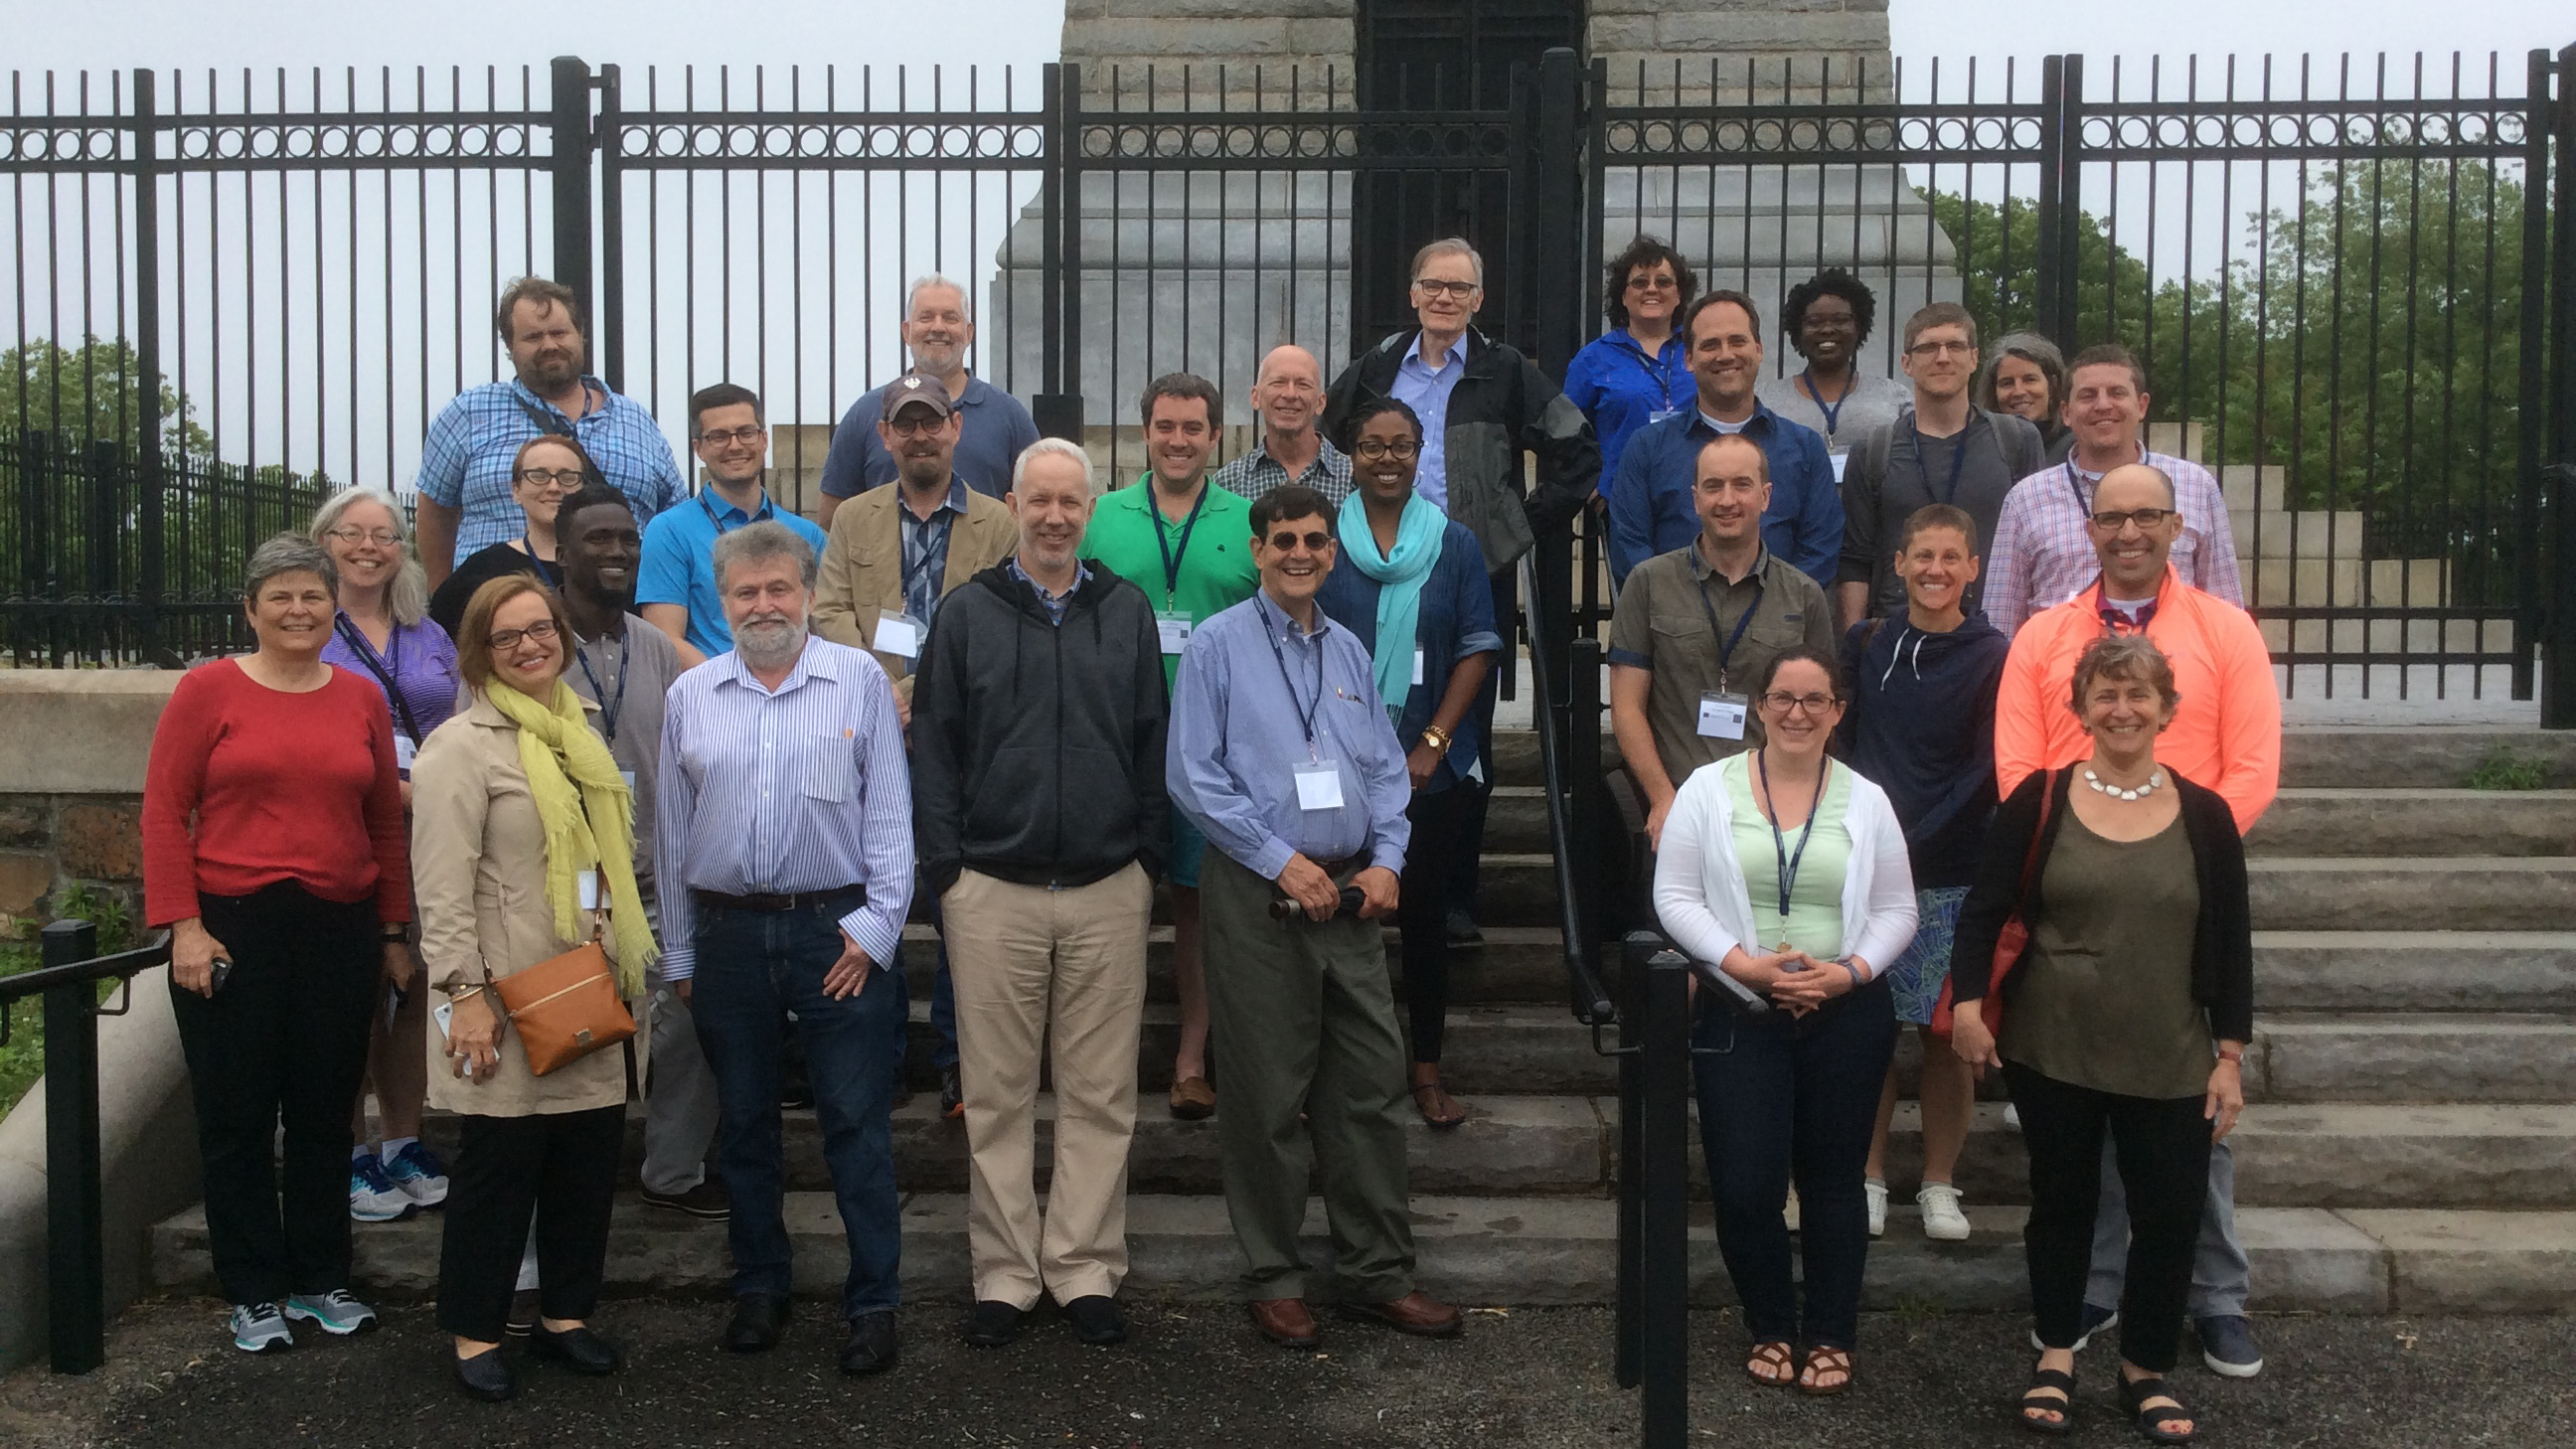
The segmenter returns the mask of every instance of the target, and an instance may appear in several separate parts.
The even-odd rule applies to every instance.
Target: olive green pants
[[[1222,1077],[1217,1132],[1230,1221],[1247,1260],[1246,1293],[1253,1300],[1305,1297],[1306,1264],[1298,1246],[1311,1172],[1319,1180],[1333,1249],[1336,1292],[1351,1302],[1388,1302],[1413,1292],[1414,1249],[1409,1218],[1405,1123],[1407,1049],[1394,1010],[1379,921],[1339,917],[1324,923],[1270,917],[1274,885],[1213,848],[1206,854],[1201,886],[1213,1047]]]

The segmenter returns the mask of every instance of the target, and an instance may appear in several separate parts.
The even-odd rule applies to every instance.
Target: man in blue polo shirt
[[[1756,305],[1742,293],[1722,290],[1702,294],[1686,309],[1681,326],[1696,386],[1696,407],[1642,429],[1624,450],[1608,510],[1613,578],[1624,584],[1630,571],[1647,559],[1686,546],[1702,528],[1692,500],[1695,474],[1700,451],[1716,436],[1741,432],[1760,446],[1768,463],[1771,503],[1760,522],[1764,545],[1830,591],[1836,579],[1845,521],[1838,486],[1824,441],[1816,432],[1777,415],[1755,398],[1764,357]]]
[[[738,384],[716,383],[693,394],[690,406],[692,443],[705,474],[706,486],[696,497],[657,516],[646,528],[636,594],[641,615],[680,645],[684,667],[731,650],[732,637],[711,562],[715,539],[750,522],[777,520],[802,537],[819,554],[826,544],[823,530],[802,516],[778,510],[764,487],[768,440],[756,394]]]
[[[932,273],[916,279],[909,288],[900,333],[911,358],[911,371],[938,378],[955,406],[962,430],[954,450],[954,471],[973,490],[998,500],[1009,493],[1012,469],[1021,452],[1040,436],[1029,413],[1013,396],[968,373],[966,358],[976,336],[971,301],[963,285]],[[896,481],[899,463],[877,432],[890,383],[862,395],[851,405],[833,436],[821,479],[820,521],[827,530],[842,499]]]

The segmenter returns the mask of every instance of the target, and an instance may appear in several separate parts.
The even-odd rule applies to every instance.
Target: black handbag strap
[[[568,426],[559,426],[555,416],[529,402],[526,398],[514,396],[514,400],[523,413],[541,434],[565,439],[574,442],[577,455],[581,457],[585,482],[604,485],[607,481],[599,466],[579,444],[574,430]]]

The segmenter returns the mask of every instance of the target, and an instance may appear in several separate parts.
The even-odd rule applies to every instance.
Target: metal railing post
[[[596,339],[597,301],[593,284],[591,70],[578,56],[558,56],[551,63],[551,158],[553,229],[552,279],[569,289],[578,300],[580,325]]]
[[[161,414],[161,356],[156,73],[148,69],[133,70],[133,181],[135,402],[137,417],[135,482],[138,495],[138,592],[141,609],[136,645],[138,658],[160,663],[160,612],[166,588],[165,531],[165,486]],[[175,650],[167,662],[177,663]]]
[[[1622,1037],[1640,1049],[1623,1060],[1623,1157],[1621,1171],[1621,1383],[1640,1387],[1641,1443],[1647,1449],[1676,1449],[1688,1438],[1687,1321],[1689,1275],[1687,1233],[1688,1102],[1691,1089],[1690,1003],[1687,959],[1649,932],[1629,935],[1623,961]]]
[[[2060,91],[2059,136],[2056,150],[2060,175],[2057,192],[2056,235],[2047,243],[2056,253],[2058,315],[2049,323],[2061,348],[2071,358],[2084,344],[2079,334],[2081,281],[2083,270],[2080,242],[2082,231],[2081,174],[2083,56],[2079,53],[2064,57]]]
[[[1078,366],[1069,356],[1068,307],[1079,307],[1079,277],[1066,278],[1065,259],[1069,229],[1079,225],[1079,206],[1071,185],[1071,155],[1078,142],[1078,91],[1070,87],[1073,68],[1059,62],[1043,68],[1041,109],[1044,155],[1041,171],[1041,387],[1032,400],[1032,417],[1041,435],[1081,442],[1083,411],[1078,380],[1068,389],[1068,372],[1078,378]]]
[[[2547,445],[2549,464],[2542,475],[2554,512],[2551,576],[2544,586],[2547,614],[2540,685],[2542,726],[2551,729],[2576,729],[2576,45],[2557,52],[2554,153],[2548,190],[2553,199],[2550,249],[2551,307]],[[2534,176],[2530,203],[2537,204],[2541,179]]]
[[[104,1363],[105,1293],[98,1074],[97,984],[83,979],[53,986],[44,992],[48,1231],[48,1328],[52,1370],[58,1373],[83,1374]],[[97,955],[97,929],[90,921],[51,922],[42,931],[42,964],[51,967],[84,962]]]
[[[598,366],[612,393],[625,390],[624,357],[625,336],[623,223],[622,122],[621,70],[614,62],[600,67],[597,87],[600,98],[595,133],[598,158],[599,210],[598,264],[600,294],[598,304]]]

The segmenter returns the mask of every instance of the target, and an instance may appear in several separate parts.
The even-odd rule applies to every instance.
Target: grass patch
[[[2549,767],[2545,759],[2520,753],[2508,747],[2499,747],[2474,769],[2468,779],[2468,788],[2489,791],[2531,791],[2547,788]]]
[[[5,1116],[42,1076],[44,1051],[43,1009],[41,1000],[30,998],[8,1006],[12,1016],[8,1043],[0,1048],[0,1116]],[[105,955],[132,945],[131,915],[122,898],[77,884],[63,892],[59,905],[61,919],[87,919],[99,928],[98,950]],[[0,942],[0,978],[32,970],[41,964],[41,946],[34,940]],[[100,982],[100,1000],[120,987],[121,982]]]

